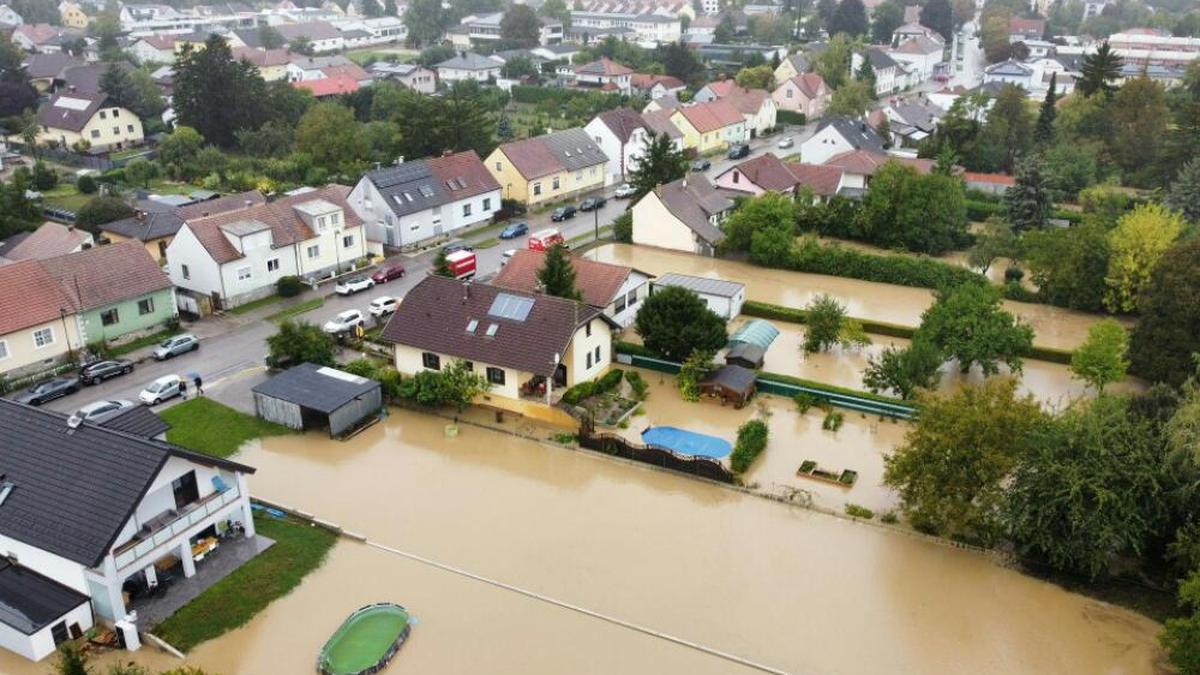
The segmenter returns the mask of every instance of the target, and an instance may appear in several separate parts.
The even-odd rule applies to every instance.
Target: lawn
[[[491,237],[475,243],[474,246],[477,249],[484,249],[491,248],[500,244],[501,240],[497,237]]]
[[[272,295],[240,305],[232,309],[228,310],[230,314],[239,315],[244,314],[262,307],[270,305],[281,301],[284,297],[277,295]]]
[[[222,458],[234,454],[244,442],[262,437],[293,433],[290,429],[243,413],[205,397],[197,397],[174,406],[162,412],[161,417],[173,427],[167,433],[167,441],[194,451]]]
[[[325,298],[318,297],[293,305],[267,316],[265,320],[272,321],[281,321],[295,317],[299,315],[322,307],[325,302]]]
[[[111,356],[116,357],[124,355],[148,346],[158,344],[169,337],[179,333],[181,329],[168,329],[145,336],[136,339],[126,343],[111,347],[109,350]]]
[[[61,181],[55,188],[43,192],[44,201],[48,205],[72,211],[79,211],[94,195],[87,195],[79,193],[74,184],[65,181]]]
[[[287,594],[299,584],[305,576],[319,567],[336,541],[336,535],[324,529],[292,520],[278,520],[265,515],[255,514],[255,525],[257,533],[275,540],[274,545],[208,589],[152,630],[154,634],[180,650],[187,651],[203,642],[220,636],[247,623],[273,601]]]

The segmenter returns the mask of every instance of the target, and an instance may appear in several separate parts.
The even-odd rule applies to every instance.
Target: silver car
[[[162,361],[199,348],[199,341],[197,337],[191,334],[182,334],[171,337],[164,341],[154,350],[153,355],[156,360]]]
[[[135,404],[128,400],[116,399],[118,400],[103,400],[94,402],[79,409],[74,415],[84,420],[96,422],[107,418],[116,413],[131,407]]]

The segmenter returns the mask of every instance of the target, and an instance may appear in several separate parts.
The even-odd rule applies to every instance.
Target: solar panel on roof
[[[490,316],[514,320],[522,322],[526,320],[534,304],[533,299],[506,293],[499,293],[488,310]]]
[[[423,162],[413,162],[372,172],[371,179],[379,189],[384,189],[425,177],[429,176],[430,172]]]

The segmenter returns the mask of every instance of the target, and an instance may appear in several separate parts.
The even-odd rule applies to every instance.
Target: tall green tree
[[[541,25],[540,20],[532,8],[524,4],[513,4],[504,13],[500,22],[501,40],[512,48],[530,48],[535,47],[539,44]]]
[[[1193,238],[1176,244],[1160,258],[1151,275],[1149,284],[1143,289],[1139,302],[1140,316],[1131,336],[1131,369],[1133,373],[1152,382],[1165,382],[1178,386],[1194,371],[1193,354],[1200,352],[1200,238]]]
[[[805,307],[806,317],[805,339],[803,346],[805,352],[810,354],[827,350],[835,346],[851,347],[869,344],[870,340],[859,322],[846,316],[846,307],[829,294],[821,294],[815,298]]]
[[[1178,596],[1180,606],[1186,610],[1182,616],[1168,619],[1159,639],[1171,662],[1180,673],[1191,674],[1200,672],[1200,570],[1195,570],[1187,580],[1180,585]]]
[[[948,357],[956,360],[961,371],[965,373],[973,366],[978,366],[986,376],[999,373],[999,365],[1004,362],[1013,373],[1022,369],[1022,358],[1032,347],[1033,329],[1002,308],[1000,290],[993,286],[980,283],[970,283],[936,293],[936,302],[923,313],[918,333],[932,342]]]
[[[1022,238],[1022,248],[1034,283],[1038,288],[1038,297],[1052,304],[1087,311],[1102,311],[1109,263],[1108,229],[1094,217],[1072,228],[1054,228],[1026,233]]]
[[[564,29],[569,29],[571,22],[571,10],[564,0],[546,0],[538,10],[538,15],[561,21],[564,25]]]
[[[174,67],[174,89],[173,102],[181,124],[194,128],[208,141],[221,147],[235,146],[235,132],[242,128],[256,128],[267,120],[266,99],[266,84],[255,67],[244,61],[234,60],[228,43],[217,34],[209,35],[203,49],[193,50],[186,44]]]
[[[1056,114],[1057,92],[1057,72],[1052,72],[1047,92],[1040,109],[1035,128],[1035,140],[1040,145],[1047,145],[1053,140],[1054,122]]]
[[[774,226],[792,228],[795,221],[795,210],[792,200],[785,195],[773,192],[768,192],[757,197],[746,200],[721,226],[726,236],[720,245],[723,251],[749,251],[752,246],[754,234]]]
[[[630,202],[635,203],[658,186],[684,177],[688,170],[686,157],[681,150],[677,150],[669,136],[664,133],[649,137],[646,148],[636,167],[628,173],[629,183],[635,190]]]
[[[1155,171],[1167,133],[1169,118],[1166,93],[1162,85],[1144,76],[1126,81],[1115,94],[1110,109],[1112,129],[1111,154],[1124,172],[1127,182],[1148,187],[1157,183]]]
[[[939,369],[945,360],[940,350],[927,339],[918,337],[908,347],[900,348],[889,346],[877,356],[869,357],[868,364],[863,376],[863,384],[870,391],[877,393],[894,393],[904,399],[913,399],[921,390],[929,390],[934,387]]]
[[[825,50],[816,55],[813,61],[813,70],[823,78],[828,86],[835,90],[841,86],[850,79],[852,61],[855,45],[854,41],[845,34],[836,34],[832,34]]]
[[[940,34],[948,44],[952,39],[954,28],[953,12],[949,0],[928,0],[920,11],[920,23]]]
[[[1113,51],[1107,40],[1099,45],[1096,51],[1085,55],[1081,65],[1081,76],[1076,85],[1076,91],[1084,96],[1091,96],[1098,93],[1106,95],[1112,94],[1116,88],[1112,83],[1119,78],[1123,61],[1120,56]]]
[[[1168,207],[1176,210],[1182,214],[1185,219],[1194,224],[1200,225],[1200,156],[1186,164],[1171,184],[1164,199],[1164,204]]]
[[[829,35],[835,35],[839,33],[844,33],[852,37],[865,36],[869,31],[869,24],[862,0],[841,0],[838,5],[828,26]]]
[[[994,262],[1001,257],[1014,257],[1018,250],[1018,241],[1017,237],[1008,221],[995,215],[984,221],[982,230],[976,234],[975,243],[968,252],[968,263],[971,267],[979,270],[985,274]]]
[[[1105,319],[1089,327],[1087,340],[1072,353],[1070,368],[1073,376],[1086,382],[1098,392],[1102,392],[1107,384],[1119,381],[1124,378],[1129,366],[1127,357],[1129,337],[1127,331],[1113,319]]]
[[[1160,259],[1178,237],[1184,226],[1182,219],[1178,214],[1156,204],[1144,204],[1123,215],[1109,234],[1109,268],[1106,278],[1107,292],[1105,298],[1105,306],[1112,312],[1130,312],[1136,309],[1138,299],[1144,289],[1150,282],[1151,276]]]
[[[668,287],[656,291],[645,300],[635,319],[635,329],[647,348],[669,360],[681,362],[696,350],[714,352],[726,346],[727,336],[724,320],[710,309],[704,301],[691,291],[680,287]]]
[[[413,46],[420,47],[440,40],[449,26],[454,22],[451,14],[443,9],[441,0],[411,0],[403,17],[404,24],[408,30],[408,40]]]
[[[665,74],[675,77],[686,83],[695,84],[701,79],[706,71],[704,64],[699,60],[693,50],[679,43],[671,43],[666,45],[660,45],[655,52],[657,60],[661,62]]]
[[[280,325],[276,333],[267,338],[268,351],[268,362],[278,365],[296,365],[307,362],[327,366],[334,366],[334,339],[318,326],[302,321],[285,320]]]
[[[270,50],[279,49],[287,43],[283,36],[275,27],[268,25],[262,25],[258,30],[259,40],[263,49]]]
[[[27,109],[36,107],[37,95],[29,80],[28,74],[23,65],[25,58],[21,51],[12,41],[8,34],[0,34],[0,117],[11,117],[20,115]]]
[[[353,112],[347,107],[330,101],[316,104],[305,113],[296,129],[295,136],[295,150],[311,157],[313,164],[333,173],[337,172],[354,173],[365,169],[369,148],[360,123],[355,120]]]
[[[1039,156],[1032,156],[1018,164],[1013,186],[1005,193],[1004,200],[1005,215],[1015,231],[1020,232],[1042,229],[1047,226],[1053,205],[1044,173],[1044,162]]]
[[[1018,86],[1007,83],[997,95],[995,102],[987,115],[987,120],[983,132],[985,142],[991,143],[1001,149],[1002,157],[999,168],[1007,172],[1014,170],[1019,158],[1026,155],[1031,146],[1034,121],[1029,109],[1025,90]]]
[[[542,266],[537,271],[537,280],[542,291],[547,295],[579,301],[583,298],[577,286],[576,273],[569,254],[565,245],[558,244],[551,247],[545,254]]]
[[[873,44],[890,44],[893,32],[904,23],[904,8],[895,0],[886,0],[874,9],[871,16],[871,39]]]
[[[871,106],[875,100],[874,86],[864,80],[849,80],[841,84],[833,93],[826,111],[829,115],[842,115],[855,118],[862,116]]]

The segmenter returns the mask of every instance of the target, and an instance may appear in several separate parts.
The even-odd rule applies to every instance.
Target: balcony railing
[[[117,569],[125,567],[188,529],[237,499],[240,494],[236,485],[231,485],[224,491],[212,493],[183,507],[174,517],[157,524],[148,531],[139,530],[131,540],[113,549]]]

